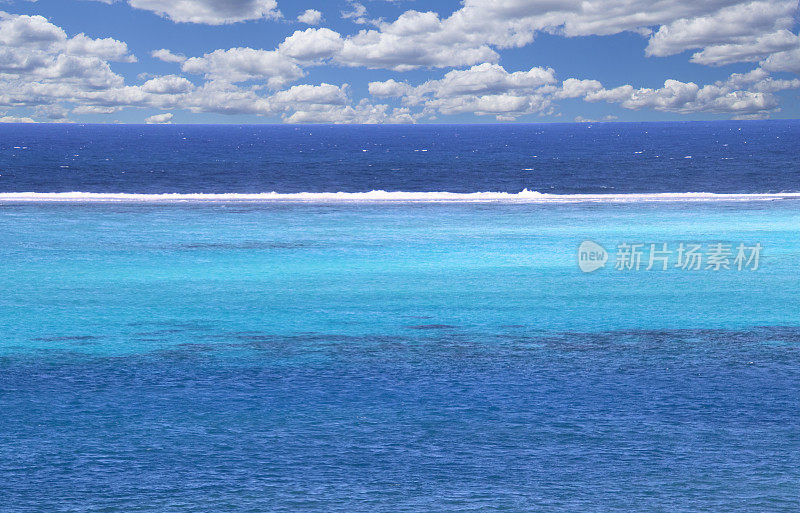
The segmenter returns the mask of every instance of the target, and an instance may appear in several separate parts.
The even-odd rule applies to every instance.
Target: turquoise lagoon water
[[[0,511],[797,511],[800,506],[800,304],[798,300],[800,201],[766,202],[576,203],[553,204],[331,203],[6,203],[0,206],[0,259],[3,275],[0,302]],[[759,270],[614,270],[615,247],[622,242],[762,244]],[[576,250],[583,240],[598,242],[611,253],[608,266],[590,274],[579,271]]]
[[[705,329],[795,325],[800,319],[796,298],[800,262],[800,210],[796,201],[728,203],[510,205],[506,204],[191,204],[187,205],[97,204],[72,205],[6,204],[0,220],[5,291],[0,309],[6,336],[3,352],[49,349],[105,354],[144,352],[194,340],[191,327],[156,337],[137,335],[142,326],[181,323],[223,332],[249,330],[287,337],[311,332],[340,336],[395,335],[430,337],[408,326],[446,324],[450,334],[484,336],[623,330]],[[763,245],[759,270],[683,270],[674,268],[677,256],[673,254],[669,270],[645,270],[650,242],[675,251],[681,242]],[[611,260],[605,268],[587,275],[577,267],[577,248],[584,239],[598,242],[609,251]],[[643,265],[639,271],[613,269],[618,243],[646,243]],[[52,344],[47,338],[97,336],[92,344]]]

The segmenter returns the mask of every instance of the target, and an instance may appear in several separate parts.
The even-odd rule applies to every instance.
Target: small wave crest
[[[577,194],[561,195],[525,190],[517,193],[501,192],[474,192],[470,193],[389,191],[375,190],[369,192],[281,193],[276,192],[258,193],[160,193],[153,194],[72,192],[54,193],[21,192],[0,193],[0,202],[36,202],[141,203],[228,202],[273,203],[281,202],[314,203],[345,203],[352,202],[389,203],[594,203],[659,202],[763,201],[800,199],[800,193],[727,194],[698,192],[682,193]]]

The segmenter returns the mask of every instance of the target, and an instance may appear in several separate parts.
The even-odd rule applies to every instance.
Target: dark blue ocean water
[[[378,126],[250,126],[0,125],[0,192],[123,192],[127,193],[268,192],[363,192],[372,190],[476,192],[483,191],[517,192],[525,188],[545,193],[606,193],[697,192],[750,193],[800,191],[800,164],[796,156],[800,141],[800,121],[765,121],[506,125]]]
[[[35,512],[564,512],[800,512],[800,200],[645,201],[552,203],[325,202],[148,201],[50,203],[0,198],[0,513]],[[456,191],[541,189],[545,192],[745,192],[798,191],[797,122],[461,127],[262,127],[0,126],[0,191],[195,192],[438,190]],[[763,245],[759,270],[615,270],[611,265],[588,274],[578,269],[576,249],[587,238],[613,251],[618,243]]]
[[[639,331],[588,335],[532,336],[518,333],[476,337],[454,332],[415,338],[399,334],[358,338],[317,334],[281,337],[260,333],[218,333],[211,328],[177,347],[134,356],[85,357],[60,350],[0,359],[2,511],[248,511],[443,511],[547,511],[792,512],[798,510],[800,339],[797,329],[763,329],[752,331]],[[152,324],[140,329],[163,334],[168,330],[202,330],[203,326]],[[77,345],[78,341],[58,340],[56,346]]]

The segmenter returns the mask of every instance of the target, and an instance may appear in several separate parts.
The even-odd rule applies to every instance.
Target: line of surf
[[[378,203],[566,203],[677,202],[750,201],[800,200],[799,192],[783,193],[731,194],[699,192],[681,193],[576,194],[552,194],[526,190],[517,193],[493,192],[456,193],[452,192],[412,192],[375,190],[370,192],[282,193],[275,192],[259,193],[159,193],[152,194],[71,192],[55,193],[17,192],[0,193],[0,202],[27,202],[142,203],[228,202],[276,203],[280,202],[315,203],[355,203],[359,202]]]

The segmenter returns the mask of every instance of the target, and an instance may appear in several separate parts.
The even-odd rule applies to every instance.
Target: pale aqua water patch
[[[0,259],[4,278],[0,301],[1,351],[6,354],[46,349],[114,355],[147,352],[186,343],[225,344],[235,334],[294,336],[402,337],[412,342],[446,334],[485,337],[624,330],[725,329],[800,325],[797,285],[800,268],[800,203],[790,200],[778,202],[725,203],[527,204],[163,204],[7,204],[0,207]],[[610,266],[593,273],[582,273],[577,266],[577,247],[589,238],[613,253],[618,242],[668,243],[673,249],[681,242],[760,244],[764,247],[758,271],[616,271]]]

